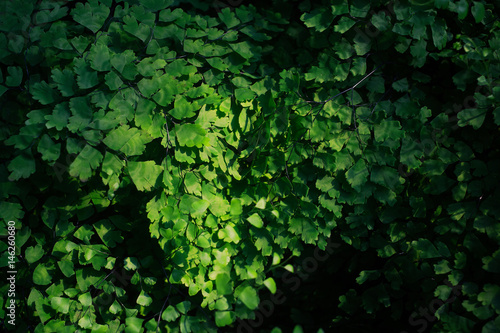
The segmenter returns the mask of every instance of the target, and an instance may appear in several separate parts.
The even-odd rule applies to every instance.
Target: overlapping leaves
[[[494,151],[499,99],[496,85],[498,33],[492,27],[493,6],[480,2],[397,3],[388,11],[379,10],[378,3],[355,1],[351,4],[302,3],[300,21],[294,22],[287,12],[266,12],[252,6],[222,9],[214,18],[172,7],[173,0],[151,0],[128,3],[92,0],[74,5],[71,11],[64,5],[47,1],[19,8],[8,5],[9,20],[2,21],[0,61],[8,67],[0,77],[1,100],[11,99],[3,119],[11,125],[0,127],[8,148],[3,157],[10,162],[0,172],[2,184],[2,215],[10,219],[40,216],[41,222],[31,219],[18,231],[16,241],[29,266],[29,285],[35,284],[27,304],[49,331],[59,331],[66,327],[96,331],[133,331],[177,328],[189,331],[215,331],[215,326],[235,326],[237,317],[250,318],[259,305],[259,289],[277,290],[266,267],[277,265],[287,251],[298,257],[305,243],[325,248],[333,230],[348,246],[354,257],[361,253],[373,253],[387,261],[383,269],[365,269],[353,259],[351,270],[359,270],[360,291],[341,294],[339,307],[355,318],[359,309],[367,319],[381,309],[396,304],[402,282],[431,290],[444,301],[449,290],[434,283],[435,275],[444,274],[454,286],[464,282],[465,309],[494,327],[497,286],[489,280],[478,287],[464,275],[466,261],[473,257],[486,277],[498,273],[498,253],[487,249],[498,242],[495,182],[498,167]],[[440,61],[467,69],[449,78],[459,91],[469,93],[471,81],[483,87],[472,94],[475,102],[455,114],[461,135],[451,134],[451,113],[440,108],[448,95],[437,96],[438,87],[428,74],[434,74],[429,62]],[[137,228],[144,225],[163,254],[160,258],[125,256],[121,265],[133,274],[126,285],[108,282],[118,260],[108,252],[137,251],[122,235],[131,230],[123,205],[135,213]],[[464,316],[439,312],[435,314],[449,331],[460,331]],[[475,38],[459,33],[461,22],[480,27]],[[213,321],[198,314],[202,307],[214,312]],[[95,305],[106,295],[112,295],[112,302],[101,307]],[[405,71],[386,69],[387,57]],[[56,179],[69,185],[67,191],[48,183]],[[41,195],[27,195],[29,186],[40,188]],[[478,141],[474,132],[490,130]],[[169,292],[173,284],[188,292]],[[159,298],[167,299],[169,306],[161,307]],[[462,96],[448,89],[449,97]],[[375,286],[363,289],[367,280]],[[492,162],[484,158],[491,150]],[[434,231],[423,234],[423,226]]]

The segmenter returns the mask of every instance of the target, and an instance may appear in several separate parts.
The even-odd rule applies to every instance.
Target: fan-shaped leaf
[[[152,138],[136,128],[131,128],[127,125],[123,125],[111,131],[106,137],[103,141],[108,147],[112,149],[117,151],[121,151],[129,156],[139,155],[143,153],[146,144],[150,142]]]
[[[161,173],[163,169],[162,167],[158,165],[153,161],[147,161],[143,162],[128,162],[127,167],[133,182],[136,186],[139,191],[148,191],[155,186],[157,178]]]
[[[102,27],[110,12],[110,9],[105,5],[101,3],[101,4],[96,0],[90,0],[84,4],[82,3],[77,3],[75,7],[71,13],[75,21],[81,24],[95,33]]]

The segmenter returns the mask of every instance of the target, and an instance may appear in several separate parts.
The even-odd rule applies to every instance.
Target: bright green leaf
[[[174,306],[170,305],[163,311],[162,315],[162,319],[167,321],[170,322],[175,321],[180,315],[178,311],[176,310]]]
[[[264,284],[269,290],[272,294],[275,294],[277,290],[276,283],[272,277],[270,277],[263,281]]]
[[[163,170],[163,168],[155,163],[154,161],[136,162],[129,161],[127,165],[128,170],[133,181],[139,191],[150,191],[152,187],[154,187],[157,179]]]
[[[40,244],[37,244],[35,247],[31,246],[26,249],[25,254],[26,261],[30,264],[35,262],[42,258],[45,253],[45,252]]]
[[[33,272],[33,282],[38,285],[48,285],[52,282],[52,277],[49,273],[45,264],[38,264],[35,268]]]
[[[136,303],[142,306],[150,306],[153,301],[153,299],[143,290],[142,290],[138,297]]]
[[[218,327],[222,327],[230,325],[233,323],[235,319],[235,315],[233,311],[218,311],[216,312],[215,313],[215,320],[216,324]]]
[[[249,218],[248,216],[247,221],[257,228],[262,228],[264,224],[260,216],[256,213],[253,213]]]
[[[176,132],[176,136],[180,145],[182,146],[193,147],[195,146],[199,148],[209,144],[210,140],[206,135],[206,131],[200,125],[196,124],[182,124],[177,128]]]
[[[67,313],[69,312],[70,304],[70,300],[69,298],[61,297],[54,297],[52,298],[51,299],[51,304],[52,308],[61,313]]]
[[[254,310],[258,307],[259,303],[259,298],[256,291],[253,287],[249,286],[245,286],[240,292],[238,296],[238,297],[250,310]]]

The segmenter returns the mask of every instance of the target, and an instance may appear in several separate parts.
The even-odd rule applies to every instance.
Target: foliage
[[[375,327],[426,330],[496,332],[500,326],[499,245],[499,153],[500,97],[498,84],[500,37],[496,5],[480,1],[398,1],[390,4],[379,1],[276,1],[216,10],[198,1],[150,0],[27,1],[13,0],[4,3],[0,27],[0,78],[2,161],[0,172],[2,235],[7,235],[7,221],[16,221],[17,329],[22,331],[197,332],[235,331],[243,323],[255,323],[266,298],[280,293],[293,272],[312,284],[288,293],[291,318],[306,328],[369,331]],[[317,275],[304,273],[306,259],[319,250],[332,254]],[[319,321],[307,319],[327,295],[328,313]],[[0,295],[0,304],[7,303],[7,285]],[[341,283],[333,287],[327,276],[335,276]],[[3,251],[1,267],[7,266],[7,251]],[[420,309],[429,309],[432,320],[423,316]]]

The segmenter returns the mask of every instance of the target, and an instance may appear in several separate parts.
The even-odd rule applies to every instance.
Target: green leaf
[[[430,240],[421,238],[420,239],[411,243],[412,247],[416,250],[420,258],[424,259],[428,259],[441,257],[441,256],[436,248],[432,243]]]
[[[140,3],[145,7],[150,10],[154,12],[170,7],[174,2],[174,0],[141,0]]]
[[[84,4],[80,3],[77,3],[71,14],[74,20],[89,29],[94,33],[95,33],[102,27],[110,12],[110,10],[107,6],[103,4],[99,4],[98,0],[90,0]]]
[[[21,67],[15,66],[10,66],[6,69],[9,74],[7,77],[5,82],[7,86],[13,87],[18,86],[21,84],[23,76],[23,71]]]
[[[27,178],[36,171],[35,161],[31,152],[31,150],[24,150],[9,163],[8,169],[11,173],[8,179],[11,181],[19,180],[21,178]]]
[[[85,181],[89,179],[92,175],[92,169],[96,169],[100,164],[102,162],[103,156],[99,151],[87,144],[76,158],[70,165],[69,170],[69,174],[73,177],[79,177],[81,181]]]
[[[91,41],[88,37],[82,36],[78,36],[71,39],[71,43],[78,53],[81,55],[84,53]]]
[[[222,327],[230,325],[234,322],[235,318],[235,313],[232,311],[218,311],[216,312],[215,313],[215,320],[216,324],[218,327]]]
[[[87,293],[82,294],[78,297],[78,301],[84,306],[91,306],[92,304],[92,297],[91,293],[87,292]]]
[[[461,111],[457,114],[457,118],[459,119],[458,124],[458,126],[463,127],[470,125],[476,130],[480,128],[484,122],[487,112],[484,110],[474,108],[472,109],[465,109]]]
[[[53,115],[46,115],[45,118],[47,120],[46,127],[49,129],[55,127],[59,131],[60,131],[67,126],[69,117],[70,117],[70,112],[68,103],[62,103],[56,105],[53,110]]]
[[[119,76],[113,71],[111,71],[105,75],[105,82],[107,86],[108,86],[110,90],[119,90],[120,86],[121,88],[123,84],[123,82]]]
[[[403,78],[393,83],[392,86],[394,89],[395,90],[399,92],[408,92],[408,87],[409,89],[407,78]]]
[[[24,217],[24,213],[22,205],[18,203],[14,203],[5,201],[1,201],[0,204],[0,214],[1,218],[5,221],[14,221],[22,219]]]
[[[9,36],[8,49],[14,53],[17,54],[21,53],[24,48],[26,41],[21,35],[12,33],[14,34]]]
[[[143,290],[142,289],[136,301],[138,305],[145,306],[145,307],[151,305],[151,304],[153,301],[153,299]]]
[[[181,119],[190,118],[196,115],[196,111],[199,110],[199,105],[195,102],[188,102],[186,98],[185,97],[181,95],[177,95],[175,99],[174,106],[174,108],[169,112],[173,117],[177,119]]]
[[[367,84],[367,88],[370,92],[379,93],[384,93],[385,91],[384,83],[385,85],[385,83],[383,78],[379,76],[374,76],[372,77],[371,77]]]
[[[42,160],[49,161],[49,162],[57,160],[59,158],[61,145],[60,143],[55,144],[50,137],[46,134],[44,134],[40,140],[37,149],[42,155]]]
[[[111,66],[110,59],[111,59],[109,50],[107,46],[99,43],[98,44],[92,45],[88,57],[90,61],[91,68],[97,71],[107,71],[111,70]]]
[[[141,155],[145,149],[145,145],[150,142],[151,142],[152,138],[143,132],[136,128],[131,128],[127,125],[123,125],[115,129],[108,133],[106,137],[103,141],[108,147],[116,151],[120,151],[129,156]]]
[[[184,179],[184,185],[185,185],[188,192],[188,193],[196,195],[201,196],[201,183],[199,178],[193,173],[187,173]]]
[[[500,286],[499,286],[495,284],[485,284],[484,288],[483,289],[484,291],[480,293],[477,297],[480,302],[485,306],[490,306],[496,310],[500,310]]]
[[[125,321],[126,327],[124,331],[127,333],[138,333],[143,332],[143,325],[144,319],[139,318],[130,316],[125,319]]]
[[[128,170],[133,181],[139,191],[148,191],[155,186],[156,180],[163,170],[164,169],[153,161],[139,162],[134,162],[130,161],[127,165]]]
[[[242,206],[241,200],[237,198],[232,198],[231,201],[230,214],[233,216],[239,216],[243,213]]]
[[[128,49],[120,53],[112,55],[110,62],[113,67],[121,74],[122,74],[124,78],[129,80],[133,80],[138,73],[134,61],[137,59],[133,51]]]
[[[446,260],[441,260],[439,263],[435,264],[434,265],[434,270],[436,274],[445,274],[450,272],[451,270],[451,268],[449,262]]]
[[[265,198],[263,197],[259,199],[255,205],[256,208],[261,209],[265,209],[266,207],[266,203],[267,203]]]
[[[342,34],[349,30],[352,26],[354,26],[356,22],[350,18],[346,17],[347,16],[342,16],[338,23],[334,26],[334,31]]]
[[[404,181],[397,170],[393,168],[385,166],[374,166],[371,171],[370,180],[375,183],[379,185],[383,186],[393,191],[397,191],[397,190]]]
[[[70,100],[69,105],[72,115],[69,119],[68,128],[71,132],[75,133],[82,130],[86,129],[90,122],[92,118],[92,110],[89,104],[87,97],[75,97]],[[60,111],[63,112],[63,110]]]
[[[33,282],[38,285],[48,285],[52,282],[52,277],[49,273],[45,264],[38,264],[34,270],[33,273]]]
[[[26,261],[30,264],[35,262],[42,258],[45,253],[45,252],[40,244],[37,244],[35,247],[31,246],[26,249],[25,254]]]
[[[78,58],[74,60],[75,65],[74,70],[77,75],[77,85],[82,89],[89,89],[99,84],[99,80],[98,77],[97,72],[93,70],[84,58]]]
[[[257,228],[262,228],[264,224],[260,216],[256,213],[253,214],[247,218],[247,221],[251,224]]]
[[[224,71],[227,70],[228,66],[228,65],[222,58],[218,57],[214,57],[212,58],[206,58],[206,60],[210,66],[220,71]]]
[[[52,78],[56,84],[58,89],[61,91],[62,96],[69,97],[74,95],[77,88],[75,79],[72,71],[65,69],[62,71],[55,67],[52,71]]]
[[[351,6],[350,7],[350,15],[354,17],[366,17],[368,13],[370,10],[370,2],[367,0],[354,0]]]
[[[145,42],[150,36],[152,31],[150,27],[147,25],[143,23],[138,23],[138,22],[135,17],[128,15],[123,18],[123,22],[126,24],[123,27],[124,30],[129,33],[138,38],[143,42]]]
[[[348,182],[357,192],[361,192],[362,186],[366,183],[369,173],[364,160],[361,159],[356,162],[356,164],[349,169],[346,174],[346,178]]]
[[[196,124],[182,124],[177,128],[176,132],[176,136],[178,141],[181,146],[201,148],[209,144],[210,140],[206,135],[206,131],[200,125]]]
[[[74,275],[75,273],[74,268],[74,264],[72,261],[68,260],[61,260],[57,262],[57,263],[61,271],[66,277],[70,277]]]
[[[229,211],[230,207],[230,206],[229,202],[225,199],[221,197],[217,196],[214,196],[210,202],[210,206],[209,208],[212,213],[213,214],[218,217],[220,217],[224,215]]]
[[[484,19],[485,15],[485,8],[483,3],[481,2],[473,1],[473,6],[471,9],[472,14],[476,22],[477,23],[481,22]]]
[[[182,196],[180,203],[179,208],[182,212],[191,214],[193,216],[202,216],[208,208],[210,206],[210,202],[191,195],[186,194]]]
[[[458,14],[459,19],[462,20],[467,16],[469,8],[469,5],[467,0],[461,0],[454,4],[455,10]]]
[[[487,256],[481,259],[484,265],[482,266],[484,270],[489,272],[496,273],[500,273],[500,250],[494,252],[492,256]],[[491,223],[494,224],[495,222]]]
[[[70,300],[69,298],[61,297],[52,297],[51,300],[51,307],[57,311],[58,312],[63,313],[67,313],[69,312],[70,304]]]
[[[413,140],[409,138],[404,138],[402,142],[400,153],[400,162],[408,166],[408,168],[412,169],[416,168],[420,166],[422,162],[419,160],[425,155],[421,148],[419,144]]]
[[[277,290],[277,288],[276,283],[272,277],[270,277],[263,281],[264,284],[269,290],[272,294],[275,294]]]
[[[90,244],[90,239],[94,234],[94,232],[91,225],[83,225],[82,227],[78,228],[78,229],[74,234],[74,236],[78,239],[82,240],[85,244]]]
[[[247,41],[243,42],[229,44],[232,50],[247,60],[253,57],[254,53],[252,50],[253,48],[255,51],[255,47],[251,45],[251,43]]]
[[[9,89],[5,87],[6,86],[0,84],[0,98],[6,91],[10,90]]]
[[[176,310],[174,306],[170,305],[163,311],[162,315],[162,319],[167,321],[170,322],[175,321],[180,315],[178,311]]]
[[[336,49],[335,54],[340,58],[338,59],[345,60],[351,58],[355,50],[354,49],[350,42],[347,41],[347,39],[343,38],[342,39],[338,44],[337,42],[335,47]]]
[[[231,10],[229,7],[226,7],[221,10],[218,14],[218,15],[222,22],[226,25],[228,29],[230,29],[236,26],[241,23],[239,19],[235,17],[237,16]]]
[[[233,293],[233,282],[228,274],[224,273],[222,273],[217,275],[216,279],[216,283],[217,293],[220,295],[228,295]]]
[[[305,243],[310,244],[314,244],[318,239],[319,233],[315,226],[311,224],[307,218],[301,217],[296,218],[292,218],[290,221],[289,230],[296,235],[300,236]]]
[[[176,307],[179,312],[183,314],[187,314],[191,308],[191,302],[189,301],[183,301],[177,304],[176,303]]]
[[[390,16],[387,16],[385,11],[381,11],[381,12],[374,14],[371,19],[372,24],[380,31],[384,31],[388,30],[391,26],[391,20]]]
[[[259,42],[263,42],[271,39],[271,37],[266,34],[262,32],[260,32],[254,27],[250,25],[248,25],[239,30],[240,31],[248,36],[254,40]]]
[[[238,299],[243,302],[247,308],[251,309],[249,310],[254,310],[258,307],[259,303],[259,298],[256,291],[253,287],[249,286],[246,286],[239,292]]]
[[[49,84],[44,81],[40,82],[34,83],[30,91],[34,99],[38,101],[42,104],[45,105],[53,103],[56,99],[57,98],[57,94],[55,90],[49,86]]]
[[[422,67],[425,63],[428,52],[426,49],[427,45],[427,41],[424,39],[422,39],[418,41],[413,43],[413,44],[410,48],[410,52],[413,56],[412,63],[410,64],[416,67]]]
[[[448,40],[448,35],[446,23],[442,18],[436,18],[435,23],[434,21],[431,25],[432,37],[434,45],[440,50],[444,48],[445,47]]]
[[[322,32],[326,30],[331,24],[333,22],[334,16],[332,12],[332,9],[323,7],[315,9],[309,13],[302,14],[300,18],[308,28],[314,28],[318,32]],[[334,8],[334,6],[331,7]]]
[[[222,234],[221,238],[225,238],[224,239],[227,243],[232,242],[236,244],[240,242],[241,238],[239,232],[235,229],[233,225],[229,224],[227,225],[226,225],[224,229],[221,229],[220,233]]]
[[[380,271],[376,270],[365,270],[361,271],[359,276],[356,278],[356,282],[361,285],[367,281],[370,281],[378,279],[380,276]]]
[[[166,64],[166,61],[162,59],[157,59],[153,61],[153,58],[145,58],[137,65],[137,69],[140,74],[146,77],[149,77],[154,76],[157,74],[157,70],[160,69],[165,68]],[[169,74],[173,75],[172,73]]]
[[[376,142],[384,142],[389,139],[397,140],[404,137],[405,133],[402,129],[400,122],[398,121],[383,120],[382,123],[374,126],[374,137]]]
[[[126,257],[123,262],[124,264],[124,268],[130,271],[135,271],[139,269],[140,267],[140,265],[138,259],[134,257]]]
[[[107,220],[101,220],[93,224],[93,226],[97,232],[104,244],[110,248],[114,248],[116,245],[116,243],[120,243],[125,239],[121,236],[121,232],[114,230],[114,225],[110,221],[106,219]]]
[[[236,100],[241,101],[252,100],[255,96],[255,94],[251,89],[247,88],[239,88],[235,89],[235,94]]]

